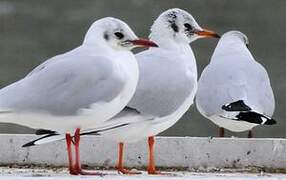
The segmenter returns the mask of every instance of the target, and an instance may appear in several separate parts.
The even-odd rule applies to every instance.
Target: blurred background
[[[0,87],[3,87],[23,77],[36,66],[47,59],[58,54],[63,53],[80,45],[87,30],[94,21],[102,17],[111,16],[119,18],[127,22],[138,36],[147,37],[149,33],[149,28],[158,15],[165,10],[176,7],[184,9],[191,13],[202,27],[214,30],[221,34],[229,30],[239,30],[245,33],[249,38],[251,51],[254,56],[268,71],[276,99],[276,109],[273,117],[279,122],[276,126],[256,127],[254,131],[254,137],[286,137],[286,121],[284,121],[286,104],[286,28],[286,0],[271,0],[242,0],[238,1],[220,0],[118,0],[86,0],[82,1],[62,0],[5,0],[0,0]],[[199,114],[193,105],[178,123],[166,131],[161,135],[176,136],[217,136],[217,127]],[[217,39],[201,39],[191,44],[197,59],[199,74],[208,63],[211,55],[217,43]],[[23,127],[7,124],[0,124],[0,133],[32,133],[33,130]],[[246,133],[233,133],[227,132],[228,136],[246,137]]]

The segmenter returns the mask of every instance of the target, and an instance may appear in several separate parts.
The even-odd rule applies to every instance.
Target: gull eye
[[[114,35],[119,39],[123,39],[124,37],[123,33],[119,32],[115,32]]]
[[[193,29],[191,25],[189,23],[185,23],[184,26],[187,30],[192,30]]]

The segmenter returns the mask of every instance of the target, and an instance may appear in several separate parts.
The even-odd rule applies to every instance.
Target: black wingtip
[[[33,142],[29,142],[21,146],[24,147],[28,147],[36,145],[33,143],[36,141],[31,141]]]
[[[277,123],[275,120],[262,114],[252,111],[248,111],[250,112],[241,112],[237,115],[236,116],[237,120],[240,120],[245,121],[251,123],[265,125],[273,125]]]
[[[102,132],[118,128],[123,127],[129,125],[129,123],[125,123],[123,124],[122,124],[108,128],[104,129],[97,130],[83,133],[79,134],[81,135],[101,135],[100,132]]]
[[[35,131],[35,134],[38,135],[53,134],[57,133],[56,132],[51,130],[42,129],[39,129]]]
[[[263,124],[266,125],[273,125],[277,124],[277,121],[273,119],[269,119]]]
[[[22,146],[22,147],[26,147],[35,146],[36,144],[34,143],[42,139],[53,136],[58,135],[60,134],[54,133],[51,134],[47,134],[49,135],[44,136],[32,141],[27,143],[23,145]]]
[[[251,109],[250,107],[245,104],[243,100],[239,100],[228,104],[223,105],[221,108],[226,111],[250,111]]]

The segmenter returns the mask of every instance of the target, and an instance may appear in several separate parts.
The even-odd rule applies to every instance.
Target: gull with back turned
[[[211,58],[210,62],[203,71],[198,83],[198,91],[196,97],[196,104],[199,111],[202,115],[220,127],[220,136],[224,136],[224,128],[236,132],[249,131],[248,137],[252,137],[252,128],[259,125],[271,125],[277,122],[271,118],[273,114],[275,106],[274,97],[269,78],[267,72],[263,66],[254,59],[248,48],[249,41],[246,35],[238,31],[229,31],[222,36]]]

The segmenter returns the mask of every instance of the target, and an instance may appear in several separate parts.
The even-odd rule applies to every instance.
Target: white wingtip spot
[[[267,120],[267,118],[263,117],[261,117],[262,121],[263,121],[262,124],[264,124]]]

